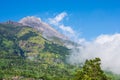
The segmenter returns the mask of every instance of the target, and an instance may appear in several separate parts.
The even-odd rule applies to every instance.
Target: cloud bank
[[[69,57],[69,62],[73,64],[77,64],[82,63],[87,59],[91,59],[97,57],[101,58],[101,63],[102,63],[101,65],[104,70],[112,71],[113,72],[117,74],[120,74],[120,49],[119,50],[120,46],[120,34],[114,34],[112,35],[101,35],[97,37],[97,38],[92,41],[89,41],[89,42],[83,39],[79,41],[79,44],[82,44],[82,46],[78,46],[77,49],[73,49],[70,56]]]

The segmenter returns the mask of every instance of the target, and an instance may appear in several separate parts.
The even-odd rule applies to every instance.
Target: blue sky
[[[7,20],[11,20],[18,21],[22,18],[26,16],[37,16],[41,18],[42,20],[46,21],[46,19],[54,17],[62,12],[66,12],[68,14],[62,22],[66,25],[70,26],[76,31],[81,33],[81,37],[83,37],[87,39],[91,39],[96,37],[102,34],[109,34],[120,33],[120,1],[118,0],[1,0],[0,3],[0,22],[6,21]]]

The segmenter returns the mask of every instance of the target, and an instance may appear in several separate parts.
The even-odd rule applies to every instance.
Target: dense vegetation
[[[36,30],[26,26],[17,26],[13,24],[0,24],[0,80],[4,80],[2,79],[9,80],[108,80],[115,79],[113,80],[120,79],[120,78],[114,78],[114,76],[117,76],[109,72],[107,72],[107,77],[106,75],[102,70],[100,66],[100,59],[98,58],[96,58],[92,60],[87,60],[81,68],[78,64],[78,66],[71,65],[66,63],[65,60],[65,58],[68,54],[69,56],[69,48],[68,50],[65,46],[53,42],[46,39]]]

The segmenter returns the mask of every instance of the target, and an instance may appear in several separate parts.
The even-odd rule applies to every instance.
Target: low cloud
[[[119,50],[120,46],[120,34],[115,34],[111,35],[101,35],[99,36],[95,39],[91,41],[86,41],[85,39],[81,39],[77,42],[82,45],[77,47],[78,48],[73,48],[73,49],[70,56],[69,57],[69,62],[72,64],[77,64],[82,63],[87,59],[91,59],[97,57],[101,58],[101,63],[102,63],[101,65],[104,70],[106,70],[111,71],[117,74],[120,74],[120,49]]]

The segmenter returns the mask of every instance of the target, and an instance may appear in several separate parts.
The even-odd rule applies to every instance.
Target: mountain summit
[[[2,23],[3,24],[10,24],[14,26],[25,26],[21,23],[10,20],[7,21]]]
[[[41,32],[44,37],[50,38],[54,37],[62,39],[68,39],[66,37],[57,31],[49,25],[41,20],[42,19],[32,16],[28,16],[23,18],[18,22],[21,23],[24,25],[32,27],[36,29]]]

